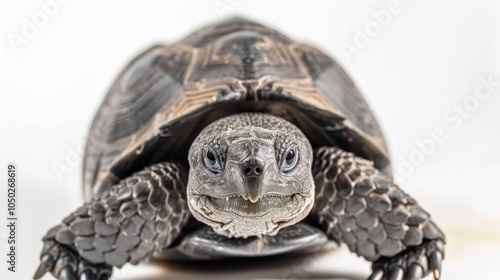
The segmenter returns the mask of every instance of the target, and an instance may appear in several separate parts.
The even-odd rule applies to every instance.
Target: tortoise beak
[[[246,200],[250,200],[250,202],[255,203],[261,198],[264,192],[263,188],[265,187],[263,180],[266,170],[270,162],[274,162],[274,149],[269,143],[253,139],[243,139],[235,143],[229,148],[228,155],[228,160],[235,164],[237,167],[235,171],[240,179],[242,184],[240,191],[240,195]]]
[[[261,197],[263,187],[262,180],[264,173],[265,163],[262,158],[252,153],[246,160],[242,162],[240,170],[243,181],[243,189],[245,190],[246,198],[243,196],[245,199],[249,199],[252,203],[256,203]]]
[[[249,200],[253,203],[256,203],[261,197],[261,189],[262,191],[261,183],[261,179],[258,177],[246,177],[244,181],[245,189],[247,190],[246,194],[246,198],[244,195],[243,197]]]

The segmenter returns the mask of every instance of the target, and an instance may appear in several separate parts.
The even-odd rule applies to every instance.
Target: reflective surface
[[[318,247],[327,243],[327,236],[321,231],[304,223],[299,223],[280,230],[277,235],[272,236],[241,238],[228,238],[217,234],[208,226],[191,233],[183,240],[179,246],[174,249],[168,249],[159,257],[171,260],[198,259],[220,259],[235,256],[246,257],[265,256],[292,252],[296,254],[300,253],[311,252],[318,249]]]

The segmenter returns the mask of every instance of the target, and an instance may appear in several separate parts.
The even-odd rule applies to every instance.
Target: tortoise
[[[178,260],[253,257],[304,251],[327,242],[345,243],[351,251],[373,263],[370,279],[420,279],[431,273],[439,280],[444,252],[445,236],[421,206],[393,182],[388,151],[380,128],[369,107],[354,84],[337,62],[316,48],[295,42],[275,30],[241,18],[234,18],[200,29],[176,44],[154,46],[131,61],[113,84],[93,120],[85,151],[83,174],[84,204],[47,232],[35,280],[48,272],[58,279],[109,279],[113,266],[120,267],[127,263],[136,264],[151,257]]]

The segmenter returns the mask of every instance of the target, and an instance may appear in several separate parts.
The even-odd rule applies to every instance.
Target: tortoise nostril
[[[246,175],[250,175],[252,172],[252,171],[251,167],[246,167],[244,170],[244,171]]]
[[[243,169],[244,176],[248,177],[257,176],[261,176],[263,172],[263,169],[261,165],[255,164],[248,164],[250,165],[246,165]]]

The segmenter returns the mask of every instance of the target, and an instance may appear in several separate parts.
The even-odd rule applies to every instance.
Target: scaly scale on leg
[[[369,279],[373,280],[390,279],[420,279],[430,273],[434,274],[435,280],[440,278],[441,262],[444,256],[444,236],[431,219],[429,214],[420,207],[415,200],[402,191],[385,176],[375,168],[371,162],[360,158],[334,147],[322,147],[316,151],[313,169],[316,187],[316,202],[311,214],[334,241],[346,243],[350,250],[363,257],[373,262],[373,272]]]
[[[111,275],[113,266],[120,267],[128,262],[134,264],[148,257],[154,252],[168,246],[179,233],[190,215],[187,207],[185,193],[185,185],[187,175],[183,168],[174,163],[159,163],[143,170],[121,181],[112,187],[98,199],[84,205],[64,219],[62,223],[52,228],[43,239],[44,247],[40,257],[41,263],[33,278],[37,279],[49,272],[59,279],[66,280],[73,280],[108,279]]]

